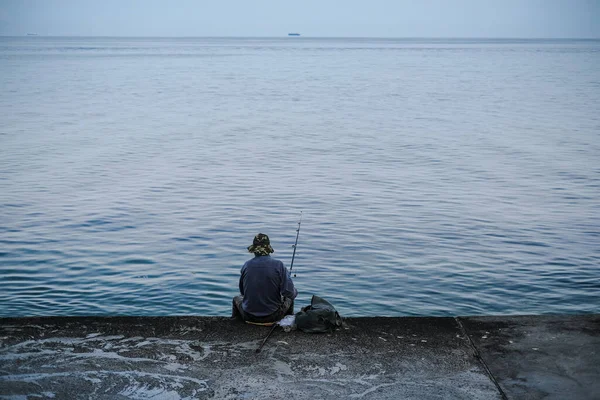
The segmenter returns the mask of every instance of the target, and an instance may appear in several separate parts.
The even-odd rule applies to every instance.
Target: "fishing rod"
[[[298,223],[298,227],[296,231],[297,233],[295,243],[292,247],[294,248],[290,267],[290,275],[293,268],[294,259],[295,257],[296,251],[299,235],[301,225],[302,217],[302,210],[301,213],[300,219]],[[296,277],[296,276],[294,273],[294,277]]]
[[[269,333],[262,342],[260,346],[256,349],[255,353],[260,353],[263,347],[271,335],[274,331],[278,324],[279,323],[275,322],[272,327],[272,328]]]

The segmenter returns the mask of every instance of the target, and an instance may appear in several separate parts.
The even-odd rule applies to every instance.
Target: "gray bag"
[[[303,308],[295,316],[295,321],[297,329],[310,333],[315,333],[332,332],[342,326],[342,319],[339,315],[334,306],[325,300],[317,296],[313,295],[310,305]]]

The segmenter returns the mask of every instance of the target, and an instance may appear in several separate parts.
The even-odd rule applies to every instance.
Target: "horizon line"
[[[500,40],[600,40],[600,37],[546,37],[492,36],[305,36],[301,34],[301,36],[295,36],[293,40],[306,38],[315,39],[451,39],[455,40],[474,39],[478,39],[483,40],[487,39]],[[69,37],[74,38],[174,38],[172,39],[181,38],[263,38],[267,39],[280,38],[289,38],[288,34],[265,36],[238,36],[234,35],[216,36],[209,35],[187,36],[166,36],[144,35],[51,35],[29,33],[17,35],[6,35],[0,34],[0,37],[12,37],[17,38],[26,37],[33,38],[37,37],[56,38],[65,38]]]

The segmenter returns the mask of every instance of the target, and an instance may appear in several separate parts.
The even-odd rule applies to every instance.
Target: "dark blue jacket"
[[[258,317],[270,315],[276,311],[282,303],[282,296],[294,299],[297,295],[297,291],[294,286],[293,282],[287,269],[280,260],[275,259],[268,255],[266,256],[257,256],[247,261],[241,269],[241,274],[239,285],[240,292],[244,297],[242,305],[244,311]]]

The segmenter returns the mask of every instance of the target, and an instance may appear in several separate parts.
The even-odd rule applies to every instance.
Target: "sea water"
[[[276,256],[289,267],[301,210],[303,217],[293,272],[300,295],[295,306],[307,305],[313,293],[333,302],[342,316],[588,313],[600,311],[600,40],[490,40],[262,38],[0,38],[0,47],[0,316],[68,315],[229,315],[232,297],[238,293],[239,269],[250,256],[246,249],[258,231],[270,235]]]

